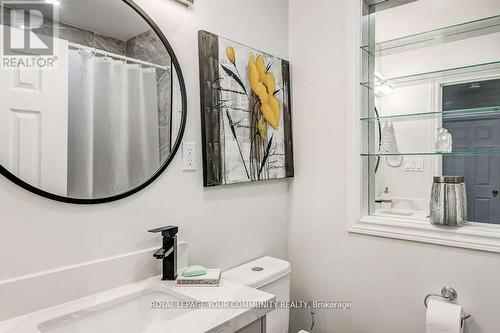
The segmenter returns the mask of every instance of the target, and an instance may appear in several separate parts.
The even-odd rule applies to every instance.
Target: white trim
[[[500,253],[500,227],[496,225],[492,225],[476,223],[470,223],[462,228],[452,229],[439,228],[432,225],[427,221],[408,220],[406,219],[371,216],[367,216],[362,218],[357,222],[350,226],[349,232],[392,238],[457,247],[471,249]]]
[[[446,78],[438,78],[430,85],[432,90],[432,97],[431,110],[437,110],[442,111],[442,88],[445,86],[465,83],[491,80],[500,78],[500,69],[489,70],[487,75],[481,74],[472,73],[464,74]],[[443,171],[443,160],[442,156],[436,159],[434,166],[437,175],[442,175]],[[443,127],[443,121],[441,115],[433,120],[434,127],[433,131],[439,127]]]
[[[362,39],[361,34],[362,0],[349,2],[349,21],[351,24],[348,28],[348,35],[353,37],[348,39],[348,74],[349,72],[347,83],[350,94],[348,97],[347,128],[352,129],[351,134],[347,138],[347,157],[346,161],[347,171],[347,217],[348,221],[355,221],[360,217],[360,213],[362,209],[361,194],[362,184],[361,141],[360,143],[361,127],[359,119],[359,110],[361,106],[360,82],[362,62],[360,47]]]
[[[454,229],[446,229],[433,226],[426,220],[421,220],[372,216],[366,216],[367,210],[362,199],[364,195],[362,181],[368,175],[363,175],[363,161],[360,156],[361,150],[361,132],[360,117],[361,97],[359,85],[360,81],[361,60],[359,47],[361,43],[361,18],[362,0],[350,2],[349,12],[351,24],[348,35],[353,37],[348,40],[348,64],[350,73],[347,84],[350,91],[346,124],[350,134],[347,139],[347,208],[348,232],[362,234],[442,245],[500,253],[500,225],[494,225],[479,223],[470,223],[462,228]],[[450,79],[444,79],[437,81],[439,85],[444,84],[448,81],[457,80],[457,76]]]
[[[436,81],[433,83],[429,84],[430,94],[431,92],[430,110],[442,111],[442,98],[440,88],[441,90],[441,83]],[[443,125],[442,116],[438,116],[432,120],[433,128],[430,129],[429,135],[433,135],[436,140],[438,131],[437,129]],[[435,160],[433,164],[433,173],[436,175],[442,175],[443,169],[443,160],[442,156],[436,156]],[[435,141],[432,146],[435,147]]]

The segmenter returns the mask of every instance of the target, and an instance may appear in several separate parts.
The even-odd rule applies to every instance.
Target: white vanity
[[[110,332],[114,331],[122,333],[135,332],[155,333],[166,332],[186,333],[207,332],[229,332],[266,333],[266,316],[272,309],[258,304],[275,300],[274,295],[223,279],[219,287],[180,287],[170,281],[161,281],[158,276],[97,294],[5,321],[0,323],[0,333],[57,333]],[[217,302],[218,308],[200,307],[201,302]]]

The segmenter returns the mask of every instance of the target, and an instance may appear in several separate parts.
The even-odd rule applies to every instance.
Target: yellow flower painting
[[[199,35],[200,63],[200,76],[204,166],[204,186],[212,186],[293,177],[294,171],[290,100],[290,67],[287,61],[207,32],[201,31]]]

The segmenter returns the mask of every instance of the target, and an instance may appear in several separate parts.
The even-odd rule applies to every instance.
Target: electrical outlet
[[[196,170],[196,144],[193,142],[184,142],[183,145],[183,170],[188,171]]]

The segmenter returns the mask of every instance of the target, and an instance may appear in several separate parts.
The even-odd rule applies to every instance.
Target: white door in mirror
[[[196,170],[196,144],[193,142],[184,142],[183,145],[183,170],[188,171]]]
[[[11,68],[6,65],[0,69],[0,90],[3,94],[0,98],[0,164],[17,177],[31,185],[59,195],[66,196],[67,192],[68,111],[68,48],[67,41],[54,38],[54,56],[57,57],[53,67],[32,67],[20,64]],[[11,27],[9,32],[16,43],[24,46],[24,31]],[[4,33],[4,26],[0,25],[0,36]]]

